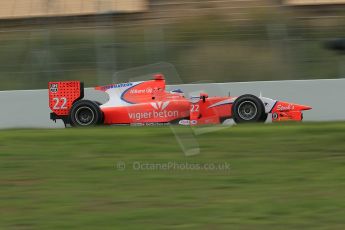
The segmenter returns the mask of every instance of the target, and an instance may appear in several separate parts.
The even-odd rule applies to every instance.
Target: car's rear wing
[[[52,120],[61,119],[68,123],[68,118],[69,112],[73,104],[84,97],[84,84],[79,81],[61,81],[57,82],[49,82],[48,86],[49,92],[49,106],[52,112],[51,117]]]

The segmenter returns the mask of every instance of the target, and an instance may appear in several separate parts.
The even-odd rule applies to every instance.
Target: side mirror
[[[207,100],[205,99],[209,97],[207,93],[201,93],[200,95],[200,99],[204,100],[202,101],[204,102]]]

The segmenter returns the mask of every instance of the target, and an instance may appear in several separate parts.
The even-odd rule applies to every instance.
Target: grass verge
[[[193,157],[185,157],[169,127],[120,127],[85,129],[39,130],[0,130],[0,229],[187,229],[343,229],[345,212],[345,123],[306,123],[299,124],[257,125],[239,126],[204,134],[196,137],[201,149],[201,154]],[[183,133],[187,130],[182,127],[175,127]],[[220,165],[230,165],[230,169],[221,167],[216,169]]]

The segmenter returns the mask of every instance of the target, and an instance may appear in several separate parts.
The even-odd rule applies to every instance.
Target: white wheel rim
[[[79,108],[78,108],[76,112],[74,117],[77,123],[81,126],[86,126],[90,125],[94,121],[95,115],[92,109],[88,107],[84,106],[83,106]],[[86,119],[85,117],[85,120],[90,120],[87,122],[83,122],[80,120],[79,113],[83,112],[81,111],[84,110],[89,111],[91,115],[90,119],[88,118]]]
[[[252,120],[256,116],[258,111],[257,107],[255,103],[251,101],[244,101],[239,105],[237,110],[238,114],[239,115],[241,119],[248,121]]]

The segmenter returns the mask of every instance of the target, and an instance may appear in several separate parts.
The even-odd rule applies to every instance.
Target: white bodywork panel
[[[270,113],[277,102],[277,100],[275,100],[268,98],[264,97],[260,97],[260,98],[262,101],[265,107],[265,111],[266,113]]]
[[[104,91],[109,95],[109,100],[104,104],[99,107],[103,108],[114,107],[114,106],[118,107],[129,106],[133,105],[127,102],[122,99],[122,95],[131,88],[141,83],[142,83],[142,81],[140,82],[135,82],[119,84],[111,85],[112,87]]]

